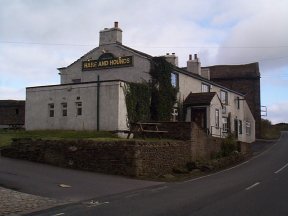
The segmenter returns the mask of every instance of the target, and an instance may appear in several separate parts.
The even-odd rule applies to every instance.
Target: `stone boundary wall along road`
[[[21,139],[14,139],[11,146],[2,149],[2,156],[28,160],[38,162],[64,167],[87,170],[111,174],[115,174],[129,176],[156,176],[164,174],[171,173],[173,169],[185,166],[191,159],[190,155],[191,147],[190,142],[178,141],[147,141],[134,140],[106,141],[80,140],[75,141],[63,140],[43,140]]]

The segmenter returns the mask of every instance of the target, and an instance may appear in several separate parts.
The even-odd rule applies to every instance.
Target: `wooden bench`
[[[131,128],[130,133],[129,133],[127,138],[129,139],[131,133],[136,134],[137,134],[142,137],[146,139],[145,134],[149,134],[149,133],[153,134],[157,134],[160,139],[161,139],[161,134],[168,133],[168,131],[159,130],[158,127],[161,123],[145,123],[137,122],[139,123],[135,123],[131,124]],[[147,128],[148,126],[148,130]]]

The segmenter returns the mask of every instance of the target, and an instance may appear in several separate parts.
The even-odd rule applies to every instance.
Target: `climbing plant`
[[[150,73],[151,77],[151,105],[150,110],[151,116],[151,120],[162,121],[170,121],[172,109],[176,102],[177,96],[177,89],[171,85],[171,73],[173,72],[173,68],[171,64],[166,61],[164,57],[154,57],[152,60]]]
[[[147,121],[150,120],[150,108],[151,94],[150,87],[149,83],[145,82],[141,83],[128,83],[125,87],[124,89],[126,104],[128,114],[128,118],[129,122]]]
[[[176,102],[177,90],[176,88],[172,86],[171,81],[172,65],[166,61],[164,57],[154,57],[151,62],[151,68],[150,72],[151,80],[152,81],[140,83],[128,83],[124,89],[126,103],[128,115],[129,122],[147,121],[151,120],[158,121],[170,121],[172,109]]]

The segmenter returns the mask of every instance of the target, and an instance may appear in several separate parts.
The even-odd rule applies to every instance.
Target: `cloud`
[[[25,89],[23,88],[15,89],[17,88],[6,88],[0,87],[0,100],[25,100]]]
[[[267,116],[266,118],[270,120],[273,124],[279,123],[288,122],[288,111],[287,107],[288,105],[288,101],[284,101],[280,103],[276,103],[272,104],[271,105],[267,110]]]
[[[225,48],[219,48],[218,55],[216,60],[220,63],[234,63],[239,64],[247,62],[259,61],[268,68],[277,68],[283,66],[288,66],[287,62],[288,54],[288,29],[286,29],[288,17],[288,6],[287,1],[275,1],[272,5],[271,1],[262,1],[251,15],[243,18],[232,28],[226,38],[221,45]],[[226,48],[231,47],[233,48]]]
[[[0,79],[1,97],[18,97],[16,92],[20,89],[24,90],[26,86],[58,84],[59,80],[57,68],[69,65],[81,56],[98,45],[99,31],[107,27],[112,27],[114,21],[118,21],[123,31],[123,43],[146,53],[157,56],[174,52],[178,55],[180,66],[185,66],[189,54],[198,53],[203,66],[219,64],[241,64],[259,61],[261,73],[264,79],[262,87],[266,88],[262,96],[267,105],[271,101],[268,89],[275,89],[270,94],[277,94],[277,84],[286,85],[285,79],[288,68],[288,30],[287,26],[288,14],[288,5],[287,0],[279,0],[275,1],[267,0],[236,0],[232,1],[206,0],[178,0],[173,2],[149,0],[139,0],[135,1],[123,0],[60,0],[41,1],[37,0],[0,0],[0,40],[1,44],[0,55]],[[278,104],[288,100],[287,96],[283,95],[272,102]],[[269,83],[264,80],[274,77],[279,78]],[[6,42],[24,42],[24,44],[10,43]],[[19,95],[25,95],[24,91]]]

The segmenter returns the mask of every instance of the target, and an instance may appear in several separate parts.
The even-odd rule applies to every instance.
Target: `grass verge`
[[[110,132],[104,131],[81,131],[59,130],[47,130],[35,131],[13,130],[0,130],[0,147],[6,146],[11,144],[13,138],[22,138],[43,139],[92,139],[111,140],[115,140],[119,139],[116,135]]]

